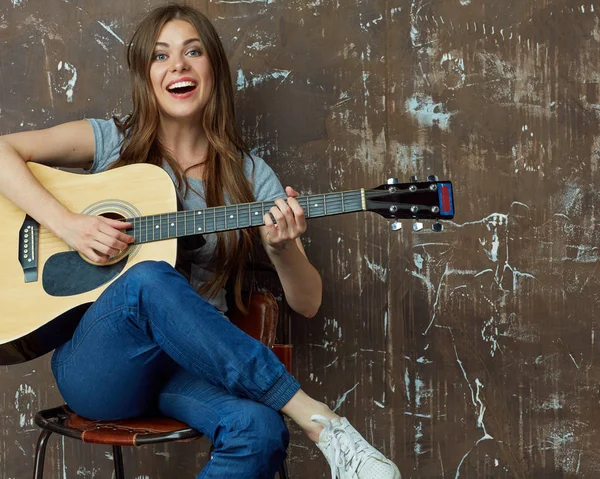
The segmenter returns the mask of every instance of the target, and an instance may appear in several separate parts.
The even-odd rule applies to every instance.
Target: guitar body
[[[113,259],[110,265],[102,266],[92,264],[45,228],[38,224],[6,198],[0,195],[0,216],[2,223],[0,230],[0,243],[2,250],[0,257],[0,364],[12,364],[32,359],[53,349],[68,339],[85,309],[116,279],[137,263],[147,260],[163,260],[174,266],[176,258],[177,239],[135,244]],[[61,203],[71,211],[86,214],[127,218],[177,211],[176,191],[170,177],[162,168],[146,164],[136,164],[92,175],[73,174],[30,162],[29,168],[39,181]],[[23,228],[28,222],[38,228],[36,236]],[[37,270],[26,273],[25,266],[37,264]],[[25,255],[31,259],[22,264]]]

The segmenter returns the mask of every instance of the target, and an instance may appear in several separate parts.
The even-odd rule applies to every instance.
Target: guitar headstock
[[[387,218],[396,219],[391,228],[398,231],[401,227],[400,219],[415,219],[413,230],[418,231],[424,228],[420,220],[441,220],[452,219],[454,215],[453,188],[450,181],[441,181],[435,176],[428,176],[427,181],[419,182],[416,177],[412,177],[410,183],[400,183],[397,178],[390,178],[387,183],[376,188],[365,191],[366,210],[375,212]],[[442,231],[442,224],[437,222],[432,225],[433,231]]]

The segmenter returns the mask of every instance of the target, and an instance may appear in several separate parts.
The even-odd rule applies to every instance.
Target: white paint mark
[[[29,426],[33,426],[34,416],[31,405],[32,400],[36,397],[36,394],[32,388],[32,387],[27,384],[21,384],[15,394],[15,409],[19,411],[19,424],[22,429]]]
[[[458,75],[459,80],[456,84],[452,86],[448,86],[449,89],[454,90],[464,85],[466,78],[464,60],[461,55],[460,51],[457,50],[452,52],[444,53],[440,62],[441,67],[446,63],[448,63],[449,67],[452,71]]]
[[[426,329],[422,334],[426,335],[431,327],[434,323],[437,312],[437,307],[439,300],[442,287],[445,281],[446,276],[450,273],[449,268],[447,264],[445,270],[440,280],[436,294],[435,299],[433,306],[433,314],[430,322]]]
[[[414,413],[406,411],[405,410],[404,415],[414,416],[415,417],[431,419],[432,417],[431,415],[427,414]],[[441,417],[445,416],[443,415],[439,416]]]
[[[351,389],[345,392],[342,396],[336,403],[336,405],[332,412],[334,412],[339,408],[346,399],[349,393],[351,393],[359,384],[360,383],[356,383]]]
[[[97,468],[93,468],[90,470],[83,466],[79,466],[79,467],[76,472],[77,475],[80,476],[84,477],[89,476],[92,478],[96,477],[97,475],[100,471],[101,470]]]
[[[97,22],[109,33],[115,38],[122,44],[124,45],[124,41],[113,31],[111,27],[100,21]]]
[[[445,106],[441,103],[434,103],[434,102],[431,96],[416,94],[405,101],[406,111],[415,118],[419,125],[431,127],[435,124],[436,125],[443,130],[448,130],[451,116],[451,113],[446,112]]]
[[[420,253],[415,253],[414,256],[414,262],[417,269],[421,270],[423,267],[423,262],[424,262],[423,258]]]
[[[564,403],[564,399],[557,394],[551,394],[548,399],[541,404],[539,408],[546,411],[555,410],[559,410],[563,408]]]
[[[29,0],[11,0],[12,3],[14,7],[24,7],[27,5],[28,1]]]
[[[492,316],[489,321],[487,321],[481,331],[481,335],[483,340],[490,344],[490,356],[494,357],[495,353],[498,348],[497,338],[498,334],[498,330],[495,324],[494,317]]]
[[[493,437],[487,433],[487,431],[483,422],[483,419],[486,408],[480,398],[480,389],[484,389],[484,386],[477,377],[475,381],[477,388],[476,398],[476,402],[480,405],[478,418],[477,422],[477,426],[484,431],[484,436],[478,440],[476,445],[485,440],[493,439]]]
[[[67,479],[67,470],[65,458],[65,449],[66,451],[65,444],[65,436],[61,436],[62,448],[61,446],[62,456],[62,465],[63,479]]]
[[[423,436],[422,429],[422,423],[419,423],[414,425],[415,431],[415,439],[414,450],[415,454],[419,455],[424,453],[425,451],[422,450],[422,447],[419,441]]]
[[[460,470],[463,463],[466,458],[470,453],[473,449],[470,449],[463,457],[460,462],[457,468],[456,474],[455,475],[455,479],[458,479],[460,476]]]
[[[77,81],[77,72],[74,66],[67,62],[60,61],[58,65],[58,71],[65,71],[71,73],[71,77],[61,88],[66,94],[68,103],[73,101],[73,92],[75,85]]]
[[[383,282],[386,282],[387,278],[387,268],[384,267],[371,262],[369,260],[366,256],[367,255],[363,255],[363,258],[366,262],[370,270],[374,272],[377,277]]]
[[[569,353],[569,355],[575,365],[578,370],[580,366],[577,363],[571,353]]]
[[[248,49],[258,51],[262,51],[268,48],[273,46],[273,44],[271,43],[263,44],[259,42],[255,42],[252,44],[247,46]]]
[[[474,275],[474,277],[478,277],[486,273],[493,273],[493,270],[491,269],[486,269]]]
[[[27,456],[27,454],[25,450],[17,440],[14,440],[16,446],[20,449],[24,456]]]
[[[564,261],[570,261],[578,263],[594,263],[600,261],[599,248],[589,245],[582,245],[576,246],[566,245],[567,250],[571,250],[576,249],[575,258],[572,254],[568,254],[561,259]]]
[[[421,406],[422,400],[425,398],[431,397],[431,390],[425,387],[425,384],[420,378],[417,373],[414,380],[415,388],[415,404],[417,408]]]
[[[237,90],[239,91],[244,89],[250,86],[255,87],[259,85],[268,80],[281,79],[280,84],[276,88],[276,89],[288,78],[291,73],[291,70],[275,70],[271,72],[262,74],[258,74],[252,77],[248,80],[245,75],[243,71],[239,68],[237,78]],[[252,71],[248,73],[252,76]]]

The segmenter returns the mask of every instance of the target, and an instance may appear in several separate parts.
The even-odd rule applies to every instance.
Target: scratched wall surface
[[[598,222],[600,75],[600,4],[558,0],[199,0],[191,2],[213,18],[230,56],[241,127],[253,151],[271,163],[283,181],[306,194],[375,186],[389,177],[436,174],[455,183],[457,216],[441,233],[412,233],[409,222],[401,232],[391,232],[388,221],[370,213],[311,220],[304,245],[325,281],[324,305],[314,320],[294,319],[296,374],[308,392],[345,415],[374,444],[397,462],[405,477],[526,478],[600,477],[599,431],[600,359],[596,335],[599,295],[600,228]],[[1,0],[0,5],[0,133],[39,128],[74,119],[126,113],[130,107],[123,45],[141,14],[161,2],[154,0]],[[32,420],[35,410],[61,403],[46,357],[23,365],[0,369],[0,479],[30,478],[37,432]],[[128,477],[143,478],[193,477],[206,461],[208,445],[203,442],[126,451]],[[111,477],[109,449],[53,439],[45,471],[48,478]],[[329,470],[316,448],[292,425],[291,477],[329,477]]]

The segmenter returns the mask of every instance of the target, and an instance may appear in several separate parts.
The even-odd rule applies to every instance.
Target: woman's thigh
[[[112,285],[84,314],[72,339],[56,350],[52,359],[52,369],[60,391],[68,405],[80,415],[96,419],[119,419],[136,416],[156,409],[157,395],[164,382],[174,369],[174,363],[157,345],[149,335],[127,317],[129,313],[126,302],[119,299],[121,295],[111,290]]]

